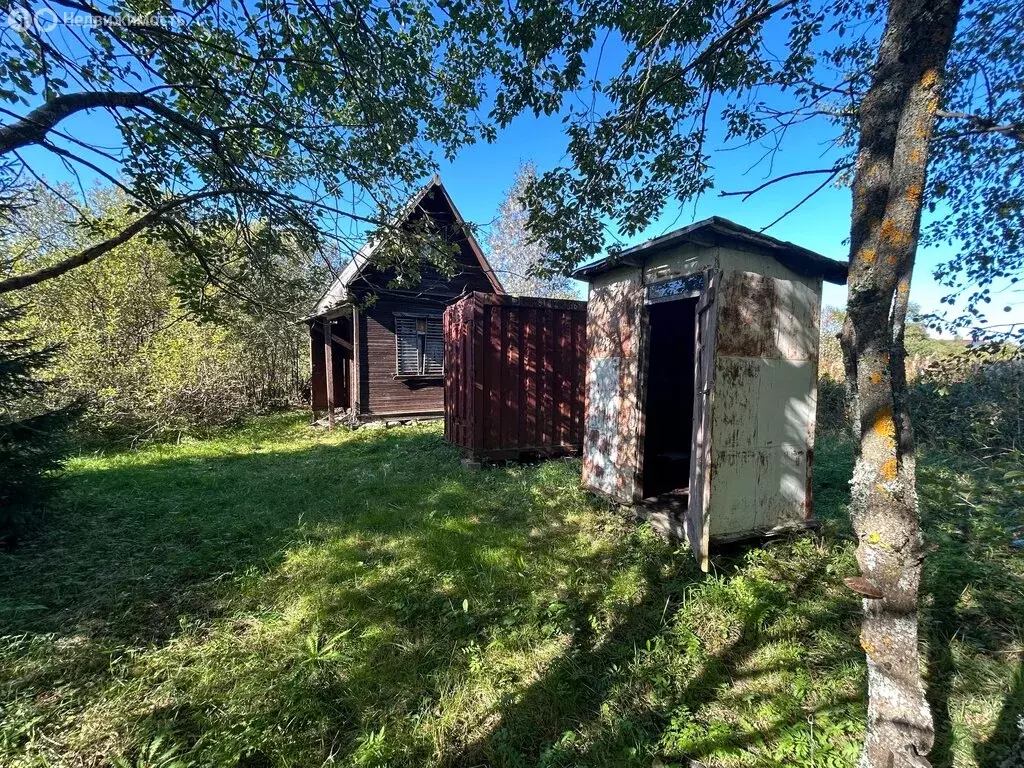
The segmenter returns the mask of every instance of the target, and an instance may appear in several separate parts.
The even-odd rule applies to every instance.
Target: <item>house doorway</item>
[[[680,495],[688,493],[693,432],[697,297],[651,304],[647,307],[649,324],[647,358],[647,377],[646,398],[643,407],[645,423],[642,474],[642,497],[649,498],[667,494]]]

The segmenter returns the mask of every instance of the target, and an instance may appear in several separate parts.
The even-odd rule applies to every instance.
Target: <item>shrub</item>
[[[254,304],[215,281],[184,273],[183,261],[159,238],[134,238],[94,262],[23,292],[27,327],[32,337],[62,350],[49,358],[49,372],[65,381],[64,390],[69,396],[86,395],[90,405],[80,425],[85,434],[108,439],[172,436],[176,433],[225,424],[247,415],[298,402],[302,398],[309,337],[292,322],[293,308],[309,306],[320,280],[297,249],[272,250],[276,245],[267,245],[266,261],[276,264],[264,275],[249,276],[248,283],[268,283],[249,295],[261,296],[277,285],[278,305]],[[62,258],[62,243],[80,236],[60,224],[61,202],[51,200],[52,215],[46,220],[16,220],[5,244],[9,253],[26,264],[40,267]],[[98,190],[92,204],[99,225],[119,229],[129,216],[126,200],[112,190]],[[277,282],[277,272],[292,276]],[[55,237],[40,237],[53,230]]]
[[[976,355],[964,355],[956,360],[923,368],[918,377],[908,385],[908,401],[916,438],[921,443],[972,453],[1014,450],[1024,448],[1024,359],[994,359]],[[822,434],[848,433],[850,424],[844,384],[824,376],[819,382],[817,413],[817,431]]]
[[[52,410],[44,404],[49,382],[40,376],[40,371],[48,367],[57,351],[55,347],[40,347],[18,333],[18,326],[24,316],[24,308],[0,304],[0,535],[7,544],[11,543],[33,523],[52,487],[51,471],[59,466],[68,446],[67,433],[81,409],[77,401]]]
[[[980,360],[967,360],[963,365],[929,370],[910,387],[908,396],[916,434],[921,441],[972,452],[1017,449],[1024,447],[1024,359],[1006,360]]]
[[[818,386],[816,423],[818,434],[849,434],[850,424],[845,383],[826,376],[819,379]]]

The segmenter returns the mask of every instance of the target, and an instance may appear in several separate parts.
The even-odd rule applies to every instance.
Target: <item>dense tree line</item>
[[[245,413],[300,401],[303,393],[308,341],[296,318],[315,299],[325,279],[326,271],[310,269],[306,255],[272,242],[259,242],[260,229],[256,227],[248,248],[268,250],[260,258],[275,262],[275,270],[288,278],[272,281],[277,292],[274,307],[248,302],[213,282],[183,292],[192,265],[159,237],[138,237],[116,248],[103,259],[17,294],[23,310],[20,325],[25,336],[52,350],[46,370],[62,383],[49,396],[59,406],[64,399],[88,399],[83,429],[112,436],[162,436],[202,425],[213,425]],[[73,223],[82,208],[71,210],[64,198],[43,188],[35,188],[36,204],[11,217],[3,239],[4,252],[23,269],[34,271],[59,263],[91,238]],[[118,231],[131,216],[128,198],[117,189],[96,187],[87,201],[94,231]],[[222,231],[220,238],[229,243],[237,233]],[[263,278],[251,275],[244,280],[252,284]]]

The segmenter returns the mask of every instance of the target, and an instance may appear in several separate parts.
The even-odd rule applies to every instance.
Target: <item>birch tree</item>
[[[534,238],[529,227],[529,214],[524,196],[527,188],[536,181],[536,166],[532,162],[521,165],[512,186],[506,193],[487,237],[489,263],[508,293],[517,295],[575,299],[578,295],[573,291],[571,278],[551,269],[550,256],[542,242]]]

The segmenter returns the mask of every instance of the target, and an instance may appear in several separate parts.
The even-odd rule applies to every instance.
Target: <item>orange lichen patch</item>
[[[875,261],[877,254],[875,249],[865,249],[862,253],[862,260],[866,262],[871,263]]]
[[[907,199],[911,202],[919,202],[922,195],[922,186],[918,184],[912,184],[907,191]]]
[[[909,284],[905,281],[899,283],[898,290],[901,295],[909,291]]]
[[[891,406],[886,406],[880,410],[872,427],[872,431],[877,435],[884,438],[888,441],[894,441],[896,429]]]
[[[880,372],[876,371],[870,374],[870,381],[875,384],[879,384],[882,380],[882,376]]]
[[[934,68],[929,68],[923,75],[921,81],[921,87],[928,89],[935,87],[938,83],[939,77],[938,70]]]
[[[897,461],[895,457],[891,457],[883,463],[880,469],[880,474],[883,479],[887,481],[892,481],[896,479],[898,466],[897,465]]]
[[[898,263],[899,259],[896,255],[891,255],[887,258],[887,261],[890,265],[894,265]]]
[[[890,219],[886,219],[882,225],[880,236],[882,239],[896,247],[903,247],[910,243],[910,235],[900,230]]]
[[[859,639],[862,648],[869,656],[873,654],[874,648],[873,644],[865,638],[862,633]]]
[[[909,157],[909,161],[913,164],[920,164],[923,160],[923,154],[920,149],[915,149],[910,151]]]

